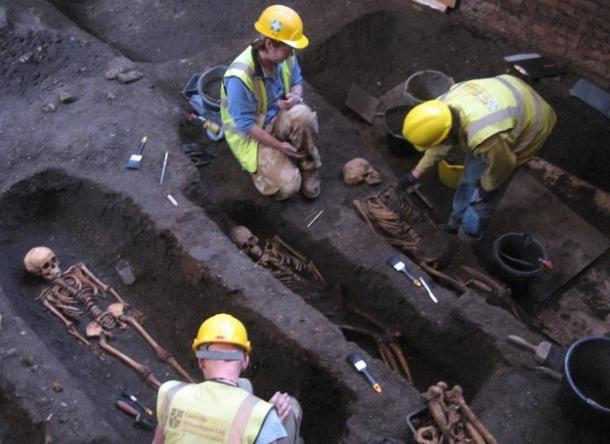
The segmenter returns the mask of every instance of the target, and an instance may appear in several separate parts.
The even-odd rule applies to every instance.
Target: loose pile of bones
[[[107,340],[113,338],[113,331],[117,325],[121,331],[130,325],[140,334],[153,350],[159,360],[170,365],[187,381],[194,382],[191,377],[168,351],[159,345],[141,324],[141,315],[134,310],[129,314],[129,304],[111,287],[101,281],[82,263],[71,266],[65,272],[61,271],[57,257],[53,251],[46,246],[32,248],[24,258],[24,265],[27,271],[43,278],[53,285],[44,289],[36,299],[65,325],[69,333],[94,352],[98,352],[97,346],[107,353],[115,357],[136,371],[148,385],[157,390],[161,384],[149,367],[140,363],[109,344]],[[86,327],[85,338],[75,326],[86,313],[92,319]],[[97,304],[96,298],[105,297],[108,293],[117,301],[104,309]],[[92,343],[91,338],[98,338],[99,344]]]
[[[427,405],[429,414],[431,419],[427,421],[418,420],[414,439],[419,444],[497,444],[496,440],[474,413],[464,400],[462,388],[456,384],[450,391],[445,382],[440,381],[435,385],[430,386],[422,396]]]
[[[371,229],[382,237],[385,241],[394,246],[415,261],[420,268],[435,278],[461,294],[473,287],[485,293],[494,295],[496,299],[506,302],[518,318],[518,315],[509,297],[509,290],[502,284],[484,272],[465,265],[459,265],[451,275],[440,270],[445,268],[447,259],[444,254],[428,254],[423,252],[421,235],[415,227],[426,226],[430,227],[435,225],[428,215],[417,207],[407,193],[398,189],[395,184],[390,186],[366,198],[354,200],[353,203],[357,211]]]
[[[376,327],[382,333],[378,333],[370,328],[348,324],[336,324],[342,331],[354,333],[368,337],[376,343],[379,355],[383,362],[395,373],[406,378],[410,383],[414,382],[408,361],[402,350],[400,343],[398,341],[402,335],[400,331],[386,327],[383,323],[370,314],[358,308],[348,304],[346,310],[358,316]]]
[[[261,248],[259,239],[247,227],[240,225],[234,227],[230,232],[230,238],[235,245],[244,252],[258,265],[262,266],[270,271],[274,277],[288,287],[293,289],[297,287],[308,279],[312,279],[322,286],[326,287],[326,281],[314,263],[309,259],[290,246],[277,235],[266,241]]]

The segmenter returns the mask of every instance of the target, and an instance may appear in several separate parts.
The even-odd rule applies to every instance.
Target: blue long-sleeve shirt
[[[257,104],[253,94],[238,77],[229,77],[224,79],[224,84],[226,91],[228,102],[228,109],[229,113],[234,119],[235,125],[240,132],[247,134],[256,122],[257,112]],[[259,64],[255,60],[255,77],[262,77],[265,85],[267,100],[267,111],[264,124],[264,128],[278,114],[279,110],[278,101],[284,94],[280,65],[275,64],[275,77],[268,76],[264,74]],[[291,86],[303,84],[303,79],[301,69],[297,59],[294,67]]]

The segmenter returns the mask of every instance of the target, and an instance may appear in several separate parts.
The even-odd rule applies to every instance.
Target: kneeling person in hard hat
[[[221,90],[221,116],[226,139],[232,152],[245,170],[251,174],[255,186],[260,193],[273,196],[279,200],[286,199],[300,190],[306,198],[316,198],[320,192],[320,178],[317,170],[321,167],[321,159],[316,145],[318,136],[318,125],[316,113],[303,103],[303,76],[294,50],[305,48],[309,42],[303,31],[303,24],[298,14],[290,8],[279,4],[265,8],[254,26],[260,35],[234,60],[225,73]]]
[[[523,81],[511,75],[501,75],[496,77],[466,81],[455,85],[445,94],[436,99],[417,105],[405,117],[402,131],[405,138],[425,154],[415,167],[400,180],[399,186],[407,187],[415,184],[424,172],[448,154],[452,147],[459,146],[467,152],[464,169],[453,198],[452,212],[447,224],[440,227],[450,233],[457,233],[459,238],[467,242],[474,242],[482,237],[485,226],[506,190],[516,168],[527,163],[540,149],[550,134],[556,122],[555,112],[545,100]]]
[[[296,443],[300,441],[299,433],[301,410],[298,401],[284,393],[276,392],[268,403],[250,393],[252,388],[248,380],[239,378],[240,374],[248,367],[251,348],[245,327],[237,318],[223,313],[210,317],[201,324],[192,345],[206,381],[198,384],[190,384],[177,381],[169,381],[160,386],[157,402],[158,425],[152,443],[234,443]]]

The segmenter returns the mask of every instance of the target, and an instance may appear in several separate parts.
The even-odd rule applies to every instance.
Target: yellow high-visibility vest
[[[169,444],[210,444],[214,443],[241,444],[254,443],[265,420],[273,405],[262,400],[240,388],[213,381],[208,381],[198,384],[189,384],[176,381],[168,381],[160,387],[157,400],[157,413],[158,423],[164,433],[164,443]]]
[[[257,169],[257,162],[258,142],[246,134],[241,133],[236,127],[233,119],[228,110],[228,103],[224,83],[221,87],[221,117],[226,140],[231,150],[244,169],[251,173],[255,173]],[[254,95],[257,105],[257,115],[256,124],[263,128],[268,105],[264,81],[262,77],[255,77],[255,64],[252,47],[248,46],[233,62],[226,71],[224,77],[238,77]],[[293,72],[297,57],[293,55],[280,64],[282,81],[285,94],[289,94],[292,82]]]
[[[497,77],[465,81],[452,86],[447,93],[438,98],[459,112],[462,128],[465,132],[468,149],[472,151],[481,143],[496,134],[507,131],[518,165],[526,163],[535,155],[555,125],[556,116],[549,104],[523,81],[511,75],[502,75]]]

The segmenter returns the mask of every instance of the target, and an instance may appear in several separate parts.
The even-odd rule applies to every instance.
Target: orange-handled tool
[[[354,352],[347,356],[348,363],[349,361],[358,372],[362,373],[374,391],[378,393],[382,393],[382,389],[380,385],[376,382],[372,376],[368,371],[366,362],[364,361],[359,353]]]

